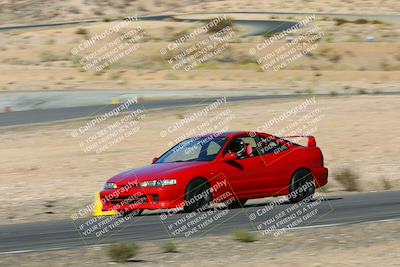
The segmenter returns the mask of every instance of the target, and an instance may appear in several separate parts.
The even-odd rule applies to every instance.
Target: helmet
[[[243,140],[239,139],[234,139],[230,144],[228,150],[230,152],[234,152],[238,154],[238,157],[240,157],[242,156],[244,151],[245,151],[246,146]]]

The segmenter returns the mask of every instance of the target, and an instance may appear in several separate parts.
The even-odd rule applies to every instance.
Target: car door
[[[265,136],[259,135],[257,138],[258,152],[262,161],[263,167],[260,171],[263,178],[260,184],[260,188],[261,188],[270,195],[279,195],[287,192],[291,177],[292,171],[292,167],[290,164],[291,153],[293,152],[289,146],[285,142],[278,138],[274,136]]]
[[[259,183],[262,177],[260,175],[259,169],[262,168],[263,163],[260,157],[250,156],[246,156],[230,162],[222,162],[220,166],[223,174],[226,177],[233,192],[238,198],[251,198],[260,191]],[[236,137],[244,141],[247,145],[251,145],[255,150],[257,145],[255,139],[247,135]],[[229,143],[227,147],[223,153],[225,154],[229,149]]]

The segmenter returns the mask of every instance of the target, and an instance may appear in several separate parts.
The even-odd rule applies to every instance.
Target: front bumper
[[[166,187],[143,188],[137,187],[126,190],[113,189],[100,192],[100,199],[103,205],[102,211],[110,211],[112,210],[123,211],[142,210],[147,209],[151,210],[160,209],[166,209],[179,207],[183,207],[184,196],[184,192],[180,192],[179,188],[175,186],[164,186]]]

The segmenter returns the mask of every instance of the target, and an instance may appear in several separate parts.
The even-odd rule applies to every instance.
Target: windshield
[[[226,142],[227,138],[217,137],[197,137],[195,138],[191,138],[183,141],[178,144],[165,153],[156,163],[184,162],[195,161],[210,161],[214,160]]]

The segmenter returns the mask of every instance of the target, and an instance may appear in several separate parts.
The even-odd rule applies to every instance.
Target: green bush
[[[236,229],[238,230],[234,230],[232,234],[233,234],[234,239],[239,241],[242,242],[247,242],[245,243],[257,241],[258,239],[257,235],[248,231],[249,230],[240,229]]]
[[[360,185],[359,181],[360,179],[359,175],[349,168],[343,168],[335,173],[334,175],[334,179],[340,183],[344,188],[347,191],[360,191]]]
[[[122,243],[120,244],[115,244],[110,246],[108,251],[108,255],[115,261],[118,262],[126,262],[131,258],[136,256],[138,252],[139,248],[135,243]]]
[[[178,252],[176,244],[172,242],[166,242],[161,245],[162,250],[163,248],[164,253],[174,253]]]

